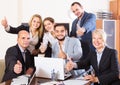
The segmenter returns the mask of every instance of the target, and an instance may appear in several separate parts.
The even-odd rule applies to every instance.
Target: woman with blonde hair
[[[24,25],[23,24],[17,27],[13,27],[9,25],[8,26],[7,20],[5,17],[1,22],[1,23],[4,27],[6,31],[6,32],[14,34],[19,34],[17,33],[21,30],[27,30],[30,34],[30,44],[28,48],[28,49],[31,53],[32,55],[36,55],[40,52],[39,49],[40,45],[42,41],[43,33],[42,23],[42,19],[40,15],[38,14],[34,14],[31,18],[28,24],[28,26]]]
[[[107,36],[105,32],[103,32],[105,31],[101,29],[97,29],[92,32],[92,41],[94,48],[95,46],[95,51],[90,51],[90,53],[89,53],[87,58],[83,60],[79,61],[75,63],[71,61],[71,60],[67,63],[66,68],[68,71],[72,70],[73,68],[77,68],[79,69],[87,67],[85,66],[90,66],[90,64],[93,68],[93,70],[91,70],[91,74],[84,75],[84,79],[89,81],[93,83],[95,84],[93,85],[120,85],[119,72],[118,63],[119,65],[118,60],[117,51],[115,49],[111,48],[106,45],[106,38]]]

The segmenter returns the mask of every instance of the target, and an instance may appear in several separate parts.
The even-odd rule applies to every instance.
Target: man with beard
[[[65,24],[56,24],[54,27],[55,35],[58,41],[53,45],[52,46],[52,57],[55,58],[61,58],[66,59],[66,60],[70,58],[74,61],[78,61],[82,55],[82,51],[81,44],[77,38],[71,38],[67,36],[67,28],[63,25]]]

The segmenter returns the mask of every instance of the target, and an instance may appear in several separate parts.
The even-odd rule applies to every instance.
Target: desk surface
[[[70,80],[72,79],[68,79],[64,81],[61,81],[66,85],[74,85],[72,84],[77,85],[90,85],[89,81],[88,83],[87,81],[86,84],[82,84],[85,82],[82,80],[76,80],[74,79]],[[43,83],[50,82],[52,81],[50,79],[42,78],[34,77],[30,85],[42,85],[40,84],[46,85]],[[1,85],[10,85],[12,81],[13,80],[11,80],[1,83],[0,84]],[[59,82],[61,82],[60,80]],[[52,83],[51,85],[53,85]]]
[[[68,79],[61,82],[65,84],[65,85],[90,85],[90,82],[82,80],[70,79],[72,78]],[[34,77],[30,85],[49,85],[44,83],[48,82],[52,82],[51,81],[50,79],[42,78]],[[60,82],[62,81],[57,81]],[[82,83],[87,83],[85,84]],[[73,84],[73,83],[74,83],[75,84]],[[52,85],[52,84],[51,83],[51,85]]]

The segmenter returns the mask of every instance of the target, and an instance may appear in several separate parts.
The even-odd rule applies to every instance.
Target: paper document
[[[27,85],[28,83],[28,77],[25,75],[21,75],[23,76],[20,76],[16,78],[13,79],[11,83],[11,85]]]
[[[65,85],[84,85],[88,83],[90,81],[83,80],[79,80],[75,79],[71,80],[73,79],[64,81],[63,80],[64,84]]]
[[[64,85],[62,81],[49,81],[51,82],[42,83],[39,85]]]

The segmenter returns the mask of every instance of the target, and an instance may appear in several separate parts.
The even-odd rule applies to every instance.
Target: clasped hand
[[[90,80],[88,81],[95,83],[93,82],[98,82],[98,78],[94,75],[85,75],[84,78],[86,80]]]

